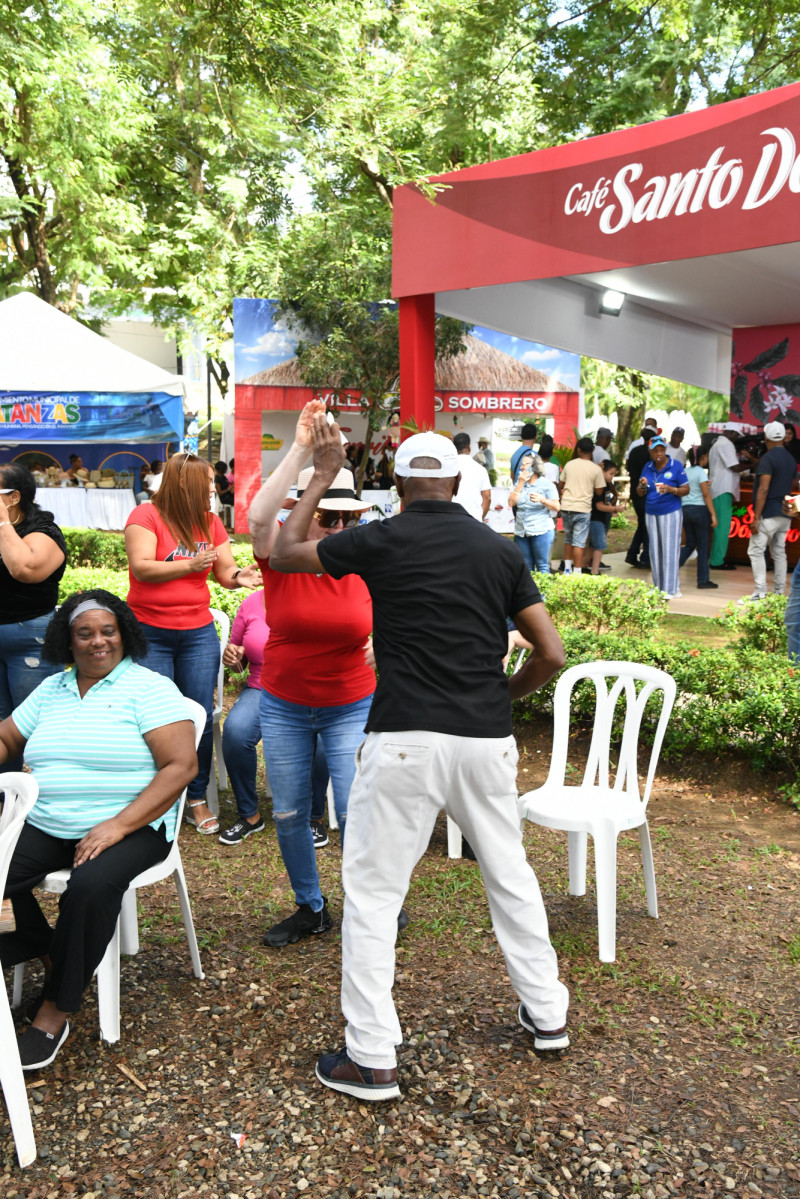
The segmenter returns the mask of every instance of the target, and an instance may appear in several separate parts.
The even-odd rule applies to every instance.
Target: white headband
[[[70,628],[78,616],[87,611],[92,610],[102,610],[116,616],[112,609],[101,602],[89,599],[81,602],[75,608],[70,615],[68,623]]]

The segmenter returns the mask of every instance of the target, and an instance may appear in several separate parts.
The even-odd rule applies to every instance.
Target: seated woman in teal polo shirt
[[[45,679],[0,725],[0,765],[22,752],[39,785],[39,797],[27,819],[11,861],[5,893],[12,901],[17,931],[0,935],[0,959],[3,969],[34,958],[42,959],[46,979],[32,1025],[18,1040],[24,1070],[50,1065],[69,1033],[68,1014],[80,1010],[82,994],[103,957],[117,923],[123,894],[134,877],[166,858],[176,833],[177,801],[197,769],[193,727],[180,692],[171,681],[133,662],[148,650],[145,637],[127,604],[99,588],[70,597],[49,623],[43,648],[44,658],[73,668]],[[49,926],[32,891],[49,871],[73,868],[54,929]]]

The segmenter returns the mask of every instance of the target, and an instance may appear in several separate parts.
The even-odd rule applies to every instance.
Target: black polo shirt
[[[319,558],[327,572],[337,579],[351,572],[363,577],[373,601],[374,643],[379,679],[367,726],[367,732],[425,730],[469,737],[501,737],[512,733],[511,704],[502,662],[507,650],[507,618],[542,600],[517,547],[469,515],[461,505],[445,501],[424,500],[411,503],[403,512],[384,522],[374,522],[328,537],[318,543]]]

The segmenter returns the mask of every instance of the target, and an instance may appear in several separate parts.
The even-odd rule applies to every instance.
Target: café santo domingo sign
[[[614,235],[626,229],[629,225],[721,209],[735,203],[744,212],[760,209],[786,190],[800,194],[800,160],[794,135],[787,127],[772,126],[762,131],[763,143],[754,169],[749,172],[742,158],[731,156],[724,145],[717,146],[704,161],[669,174],[653,174],[643,180],[646,171],[642,162],[630,161],[620,166],[613,175],[600,174],[592,183],[576,182],[566,191],[563,208],[565,216],[596,217],[599,230],[604,235]]]

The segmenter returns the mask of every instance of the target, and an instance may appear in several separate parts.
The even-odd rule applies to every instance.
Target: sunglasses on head
[[[318,509],[315,515],[320,527],[325,528],[332,528],[341,522],[344,528],[350,528],[356,526],[359,522],[361,513],[350,510],[324,510]]]

